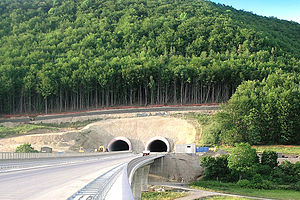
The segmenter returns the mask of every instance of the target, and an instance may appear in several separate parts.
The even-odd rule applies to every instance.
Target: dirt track
[[[65,113],[59,114],[43,115],[33,116],[35,117],[26,116],[6,118],[0,118],[0,123],[13,122],[29,123],[36,122],[41,123],[39,122],[43,122],[54,121],[52,122],[61,121],[64,119],[92,119],[96,117],[102,116],[113,115],[118,115],[129,114],[132,116],[136,116],[140,114],[152,112],[155,116],[156,113],[165,112],[188,112],[211,111],[215,111],[219,109],[219,105],[212,105],[207,105],[185,106],[173,106],[151,107],[136,107],[124,109],[106,109],[90,111],[83,112]]]

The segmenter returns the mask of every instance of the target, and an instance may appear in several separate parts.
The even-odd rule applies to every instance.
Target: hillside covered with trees
[[[85,109],[93,107],[124,105],[177,104],[217,102],[227,102],[241,83],[250,80],[261,81],[279,70],[281,74],[289,74],[299,77],[300,65],[300,24],[276,19],[263,17],[222,5],[200,0],[64,0],[0,0],[0,113],[30,113]]]

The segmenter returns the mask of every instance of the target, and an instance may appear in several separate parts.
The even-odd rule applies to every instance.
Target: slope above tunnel
[[[104,143],[109,144],[112,139],[120,136],[128,138],[132,142],[132,151],[140,152],[144,150],[146,145],[148,141],[155,137],[159,136],[165,138],[169,141],[169,145],[168,150],[172,151],[174,144],[184,144],[195,143],[198,136],[195,126],[186,120],[172,117],[150,116],[152,117],[137,117],[133,118],[113,119],[105,120],[101,121],[91,124],[85,128],[85,131],[88,132],[89,137],[88,142],[96,144],[95,143],[100,141]]]

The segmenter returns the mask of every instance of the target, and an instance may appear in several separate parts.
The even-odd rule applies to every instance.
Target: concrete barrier
[[[131,153],[131,151],[122,151],[120,152],[116,151],[114,152],[104,152],[86,153],[22,153],[4,152],[0,152],[0,160],[12,160],[27,159],[31,159],[50,158],[54,158],[73,157],[79,157],[94,156],[98,156],[112,154]]]

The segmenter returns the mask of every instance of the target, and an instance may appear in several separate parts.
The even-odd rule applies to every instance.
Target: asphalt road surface
[[[54,200],[66,199],[93,180],[118,165],[128,162],[138,156],[132,154],[120,155],[113,155],[104,159],[99,156],[99,160],[89,160],[85,162],[74,163],[70,165],[56,166],[35,169],[31,169],[4,173],[0,173],[0,200],[20,199],[24,200],[28,199],[33,200]]]
[[[47,115],[42,115],[31,119],[29,118],[22,118],[24,117],[10,119],[10,118],[6,119],[2,118],[0,119],[0,123],[7,122],[29,122],[32,120],[37,120],[35,121],[54,119],[69,117],[92,116],[91,115],[113,114],[118,114],[135,113],[154,112],[158,112],[179,111],[187,111],[208,110],[216,110],[220,107],[217,105],[214,105],[210,106],[189,106],[169,107],[151,107],[139,108],[119,109],[99,110],[93,111],[74,113],[67,114]]]

